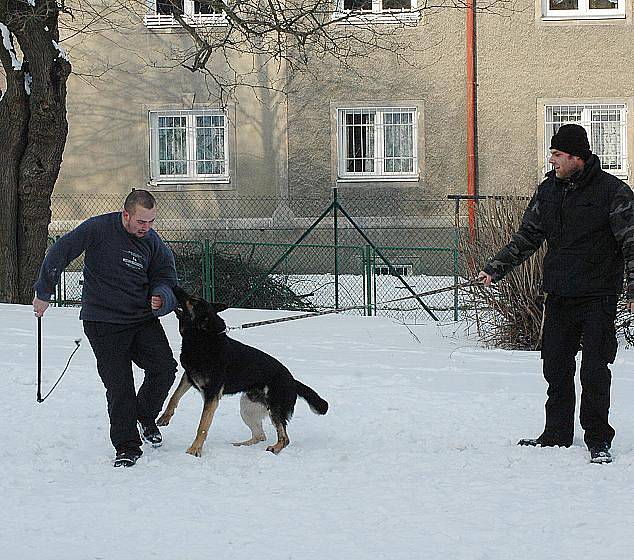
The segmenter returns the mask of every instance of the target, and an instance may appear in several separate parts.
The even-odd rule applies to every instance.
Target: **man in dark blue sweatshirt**
[[[171,288],[177,284],[177,278],[173,255],[153,229],[157,211],[154,197],[146,190],[134,190],[126,198],[123,211],[92,217],[59,239],[49,250],[43,262],[35,288],[36,295],[33,301],[35,315],[40,318],[49,306],[50,298],[64,268],[84,252],[82,303],[80,318],[97,360],[97,369],[105,387],[110,421],[110,438],[116,450],[115,467],[133,466],[141,455],[141,438],[155,447],[161,446],[162,438],[155,422],[174,380],[177,366],[166,336],[158,317],[168,314],[177,305]],[[145,370],[145,379],[136,394],[131,362]]]

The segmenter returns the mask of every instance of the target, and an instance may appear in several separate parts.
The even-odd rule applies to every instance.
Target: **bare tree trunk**
[[[0,0],[0,19],[17,40],[24,57],[22,69],[16,71],[10,66],[11,58],[5,48],[1,58],[10,87],[0,103],[0,127],[0,162],[5,163],[9,173],[0,178],[2,213],[0,236],[3,257],[0,266],[0,300],[17,303],[29,303],[33,297],[33,285],[40,264],[45,252],[50,218],[50,199],[59,171],[68,130],[66,115],[66,83],[72,67],[56,46],[59,39],[57,23],[59,14],[57,6],[52,0],[39,0],[36,4],[36,16],[29,12],[19,13],[30,6],[26,3],[12,5],[13,11],[3,13]]]
[[[19,164],[27,142],[28,100],[24,84],[24,71],[12,69],[12,61],[8,51],[0,46],[0,60],[6,71],[7,89],[0,103],[0,167],[3,171],[0,175],[0,301],[13,301],[17,298],[19,274],[18,265],[17,231]]]

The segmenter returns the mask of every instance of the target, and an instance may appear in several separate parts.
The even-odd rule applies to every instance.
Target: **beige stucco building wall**
[[[304,80],[287,99],[264,96],[264,104],[247,88],[226,103],[230,123],[231,181],[225,184],[171,185],[176,190],[204,189],[222,196],[327,197],[333,185],[354,196],[388,195],[396,203],[399,198],[445,198],[447,194],[466,194],[465,12],[458,10],[443,10],[426,14],[417,28],[402,31],[418,48],[407,56],[416,60],[416,67],[397,64],[392,54],[378,52],[359,67],[360,79],[332,64],[314,68],[319,80]],[[634,71],[629,63],[634,53],[631,0],[627,2],[625,19],[590,21],[542,21],[540,0],[519,0],[502,16],[482,12],[477,18],[478,180],[479,194],[530,193],[543,174],[543,106],[545,102],[618,102],[628,104],[628,140],[630,167],[634,150],[632,107],[634,100]],[[71,77],[69,84],[69,137],[55,194],[74,193],[124,192],[149,185],[149,149],[148,110],[159,108],[196,108],[217,105],[202,76],[179,67],[164,54],[187,41],[182,33],[147,30],[140,20],[136,26],[84,39],[70,48],[75,72],[96,73],[104,59],[110,69],[99,78]],[[393,182],[372,181],[354,183],[337,181],[336,108],[350,105],[375,106],[404,104],[418,107],[419,179]]]
[[[466,106],[465,13],[461,11],[441,11],[423,18],[423,25],[411,32],[422,50],[416,55],[418,69],[410,69],[395,65],[388,57],[378,54],[360,70],[366,77],[360,81],[332,71],[321,73],[334,77],[313,85],[289,101],[290,191],[296,195],[322,192],[337,184],[342,193],[379,192],[393,193],[394,198],[414,196],[443,197],[449,194],[466,194]],[[583,21],[543,21],[541,3],[530,0],[519,0],[502,16],[484,12],[477,15],[477,91],[478,185],[480,194],[530,193],[541,179],[544,169],[544,103],[626,103],[631,110],[634,97],[634,70],[630,64],[634,51],[631,2],[627,4],[626,19]],[[358,102],[367,106],[382,104],[399,106],[414,99],[421,108],[419,143],[423,148],[419,182],[389,183],[378,181],[359,184],[336,181],[336,136],[332,121],[332,105],[346,106]],[[632,163],[634,121],[628,112],[628,160]]]
[[[289,174],[291,195],[299,196],[318,194],[337,184],[343,193],[358,194],[367,190],[404,196],[444,196],[449,192],[459,192],[466,179],[465,111],[464,15],[461,11],[447,10],[440,14],[425,17],[420,27],[401,31],[405,39],[417,44],[418,52],[405,55],[417,65],[413,67],[397,64],[396,57],[388,53],[377,52],[365,65],[359,65],[360,78],[339,70],[334,65],[319,74],[331,77],[321,82],[310,83],[304,91],[289,99]],[[333,111],[338,107],[363,106],[369,107],[386,106],[416,106],[419,111],[419,181],[388,182],[374,181],[353,183],[337,181],[336,117]]]
[[[82,37],[81,41],[65,43],[71,57],[75,74],[69,79],[68,92],[69,134],[60,175],[55,191],[56,195],[76,193],[127,193],[132,188],[148,188],[159,191],[211,190],[247,196],[276,196],[286,181],[286,166],[279,163],[280,155],[286,162],[286,106],[282,97],[265,91],[255,95],[249,88],[239,89],[234,98],[219,100],[216,92],[201,73],[194,73],[178,65],[176,50],[187,48],[189,42],[184,33],[172,30],[149,30],[138,20],[136,25],[118,30]],[[224,107],[228,121],[229,183],[176,183],[165,185],[150,183],[149,148],[150,136],[148,112],[152,110],[185,110]],[[233,59],[234,68],[250,68],[251,61]]]
[[[631,2],[626,5],[627,15],[626,19],[586,21],[541,21],[541,4],[529,2],[517,6],[518,10],[511,18],[496,21],[491,17],[481,17],[478,26],[478,97],[479,183],[482,194],[494,194],[503,189],[530,192],[543,175],[544,131],[544,117],[543,108],[545,103],[627,103],[629,108],[627,120],[630,168],[632,163],[632,132],[634,128],[632,113],[634,94],[634,70],[629,62],[634,54]]]

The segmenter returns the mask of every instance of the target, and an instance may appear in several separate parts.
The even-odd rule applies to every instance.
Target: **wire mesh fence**
[[[453,201],[443,200],[398,198],[385,193],[361,196],[339,196],[340,211],[330,207],[332,200],[323,198],[297,199],[236,197],[214,192],[161,192],[155,194],[159,211],[155,228],[173,251],[180,283],[192,293],[233,306],[273,309],[322,309],[351,308],[350,313],[385,314],[413,322],[429,320],[431,309],[437,318],[451,320],[458,318],[459,294],[450,291],[420,300],[416,298],[400,299],[414,294],[456,284],[461,274]],[[122,195],[103,194],[99,196],[63,195],[53,197],[51,232],[58,235],[68,231],[90,216],[120,210]],[[81,299],[81,263],[79,259],[67,267],[55,297],[57,304],[77,304]]]
[[[292,243],[332,204],[332,196],[304,198],[262,197],[244,197],[218,191],[195,191],[191,192],[154,192],[158,207],[156,230],[166,239],[201,239],[282,243]],[[430,199],[382,191],[378,193],[350,194],[338,193],[339,202],[379,246],[425,246],[448,247],[453,245],[454,203],[446,199]],[[58,195],[53,196],[51,234],[55,235],[68,231],[90,216],[121,210],[124,197],[120,194],[102,193]],[[320,224],[308,242],[324,244],[333,243],[334,216],[329,214]],[[358,245],[359,237],[347,220],[340,219],[338,225],[340,244]]]

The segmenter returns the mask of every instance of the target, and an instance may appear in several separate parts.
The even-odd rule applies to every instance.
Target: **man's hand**
[[[46,310],[50,306],[50,302],[38,299],[36,295],[32,302],[34,313],[37,318],[42,317]]]
[[[488,287],[492,284],[493,278],[492,276],[481,270],[478,276],[478,280],[482,282],[484,286]]]
[[[157,311],[161,308],[163,304],[162,300],[160,296],[154,295],[155,296],[151,296],[151,308],[153,311]]]
[[[627,304],[627,308],[629,312],[634,312],[634,302],[633,300],[629,300]]]

